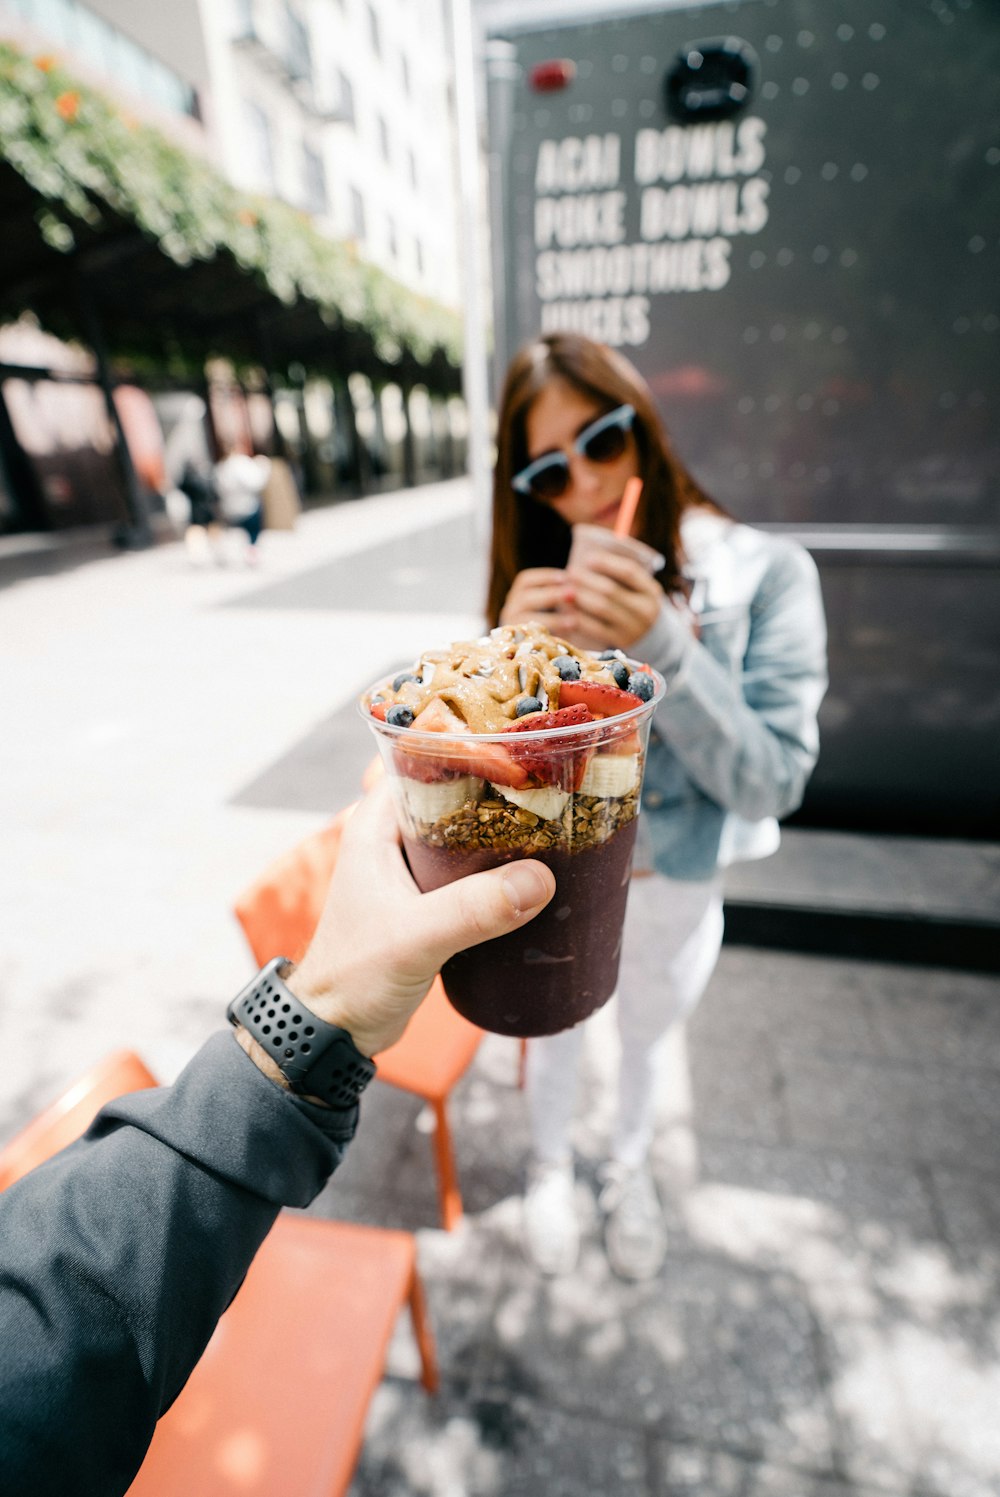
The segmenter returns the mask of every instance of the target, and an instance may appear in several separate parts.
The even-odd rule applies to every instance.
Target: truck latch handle
[[[672,62],[665,75],[665,96],[668,116],[680,123],[728,118],[742,110],[750,100],[756,76],[756,57],[749,44],[735,37],[724,37],[691,42],[681,49]]]

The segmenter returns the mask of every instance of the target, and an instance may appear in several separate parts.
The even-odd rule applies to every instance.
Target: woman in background
[[[798,807],[818,753],[817,712],[826,686],[825,625],[816,567],[800,545],[738,523],[704,492],[674,455],[646,384],[621,354],[577,334],[551,334],[521,349],[508,370],[499,416],[488,612],[490,626],[537,619],[570,643],[592,649],[617,649],[656,668],[666,678],[667,693],[654,714],[643,791],[643,816],[655,875],[633,887],[629,901],[649,905],[657,949],[643,953],[641,991],[621,983],[616,1001],[621,1053],[616,1127],[600,1197],[609,1262],[620,1276],[637,1280],[657,1274],[667,1249],[661,1210],[648,1162],[653,1130],[657,1072],[669,1028],[693,1011],[714,969],[723,937],[722,870],[731,861],[765,856],[778,848],[778,820]],[[528,1044],[527,1090],[533,1145],[524,1205],[525,1250],[542,1272],[567,1273],[576,1263],[579,1239],[570,1135],[584,1026]],[[657,576],[631,557],[600,550],[568,569],[572,525],[614,526],[626,482],[635,475],[644,486],[631,533],[666,558]]]

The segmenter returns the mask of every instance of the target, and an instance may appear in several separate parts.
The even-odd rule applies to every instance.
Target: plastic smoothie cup
[[[665,688],[661,677],[649,670],[656,686],[652,698],[625,712],[569,727],[488,734],[428,732],[390,726],[360,709],[374,733],[392,789],[408,864],[419,888],[426,892],[472,873],[530,856],[548,864],[556,877],[556,891],[547,908],[519,930],[459,953],[445,964],[441,974],[448,999],[461,1015],[486,1030],[515,1036],[537,1036],[566,1030],[591,1015],[609,999],[616,985],[650,721]],[[380,682],[365,697],[377,695]]]
[[[611,552],[634,559],[654,576],[666,565],[666,558],[651,546],[628,535],[623,535],[605,527],[582,523],[572,526],[570,551],[566,568],[572,575],[573,567],[585,567],[594,554]],[[602,648],[607,641],[596,636],[590,637],[578,626],[573,636],[579,644],[593,650]]]
[[[630,536],[618,534],[609,528],[579,522],[571,528],[571,546],[567,566],[586,564],[587,558],[597,551],[612,551],[636,560],[654,575],[666,565],[666,558],[654,548]]]

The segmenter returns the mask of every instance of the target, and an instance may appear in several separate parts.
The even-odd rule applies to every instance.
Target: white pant
[[[668,1029],[693,1011],[705,988],[717,962],[723,931],[721,880],[686,883],[655,874],[633,880],[629,895],[617,999],[617,1021],[621,1044],[617,1117],[612,1148],[613,1158],[632,1167],[644,1161],[652,1140],[657,1075]],[[526,1085],[533,1145],[538,1160],[565,1163],[570,1157],[569,1134],[575,1107],[579,1062],[587,1021],[565,1032],[528,1041]]]

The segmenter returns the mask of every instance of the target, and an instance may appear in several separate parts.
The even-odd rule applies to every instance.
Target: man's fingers
[[[415,936],[423,945],[434,966],[439,966],[455,952],[505,934],[519,927],[535,916],[550,900],[555,890],[555,877],[544,864],[534,860],[520,860],[496,869],[467,877],[422,896],[414,910]]]

